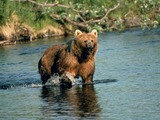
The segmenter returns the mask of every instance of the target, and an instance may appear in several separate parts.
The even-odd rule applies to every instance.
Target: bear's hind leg
[[[43,84],[45,84],[51,76],[47,71],[42,65],[41,61],[40,59],[38,66],[39,72],[41,77],[42,83]]]
[[[47,82],[50,77],[50,75],[46,73],[42,74],[41,75],[42,84],[45,84]]]

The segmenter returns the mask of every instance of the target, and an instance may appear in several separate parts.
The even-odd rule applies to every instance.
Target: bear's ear
[[[98,33],[96,29],[95,29],[93,30],[92,30],[91,34],[95,35],[96,38],[98,35]]]
[[[75,37],[79,36],[79,35],[83,33],[79,30],[76,30],[75,33]]]

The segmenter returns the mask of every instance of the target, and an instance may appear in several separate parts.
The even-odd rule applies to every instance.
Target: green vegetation
[[[110,31],[117,30],[122,31],[127,28],[138,27],[142,27],[142,29],[149,28],[153,28],[157,27],[160,23],[160,0],[0,0],[0,40],[17,40],[26,38],[32,40],[32,39],[47,36],[55,36],[59,35],[70,34],[76,29],[81,29],[87,31],[89,31],[94,28],[100,31]]]

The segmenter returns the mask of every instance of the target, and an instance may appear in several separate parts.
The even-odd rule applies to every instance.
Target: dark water
[[[104,33],[99,35],[99,50],[96,59],[96,70],[94,78],[95,86],[75,86],[70,89],[65,89],[58,87],[38,87],[41,83],[37,68],[37,64],[40,57],[45,49],[53,44],[61,43],[71,38],[44,40],[39,40],[32,42],[23,43],[11,46],[0,47],[0,120],[24,120],[29,119],[34,120],[38,119],[55,120],[69,120],[89,119],[104,120],[160,120],[160,29],[155,30],[145,31],[136,30],[134,31],[128,31],[121,33]],[[33,83],[36,87],[33,87]]]

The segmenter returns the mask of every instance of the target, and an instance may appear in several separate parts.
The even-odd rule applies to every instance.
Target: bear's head
[[[83,55],[84,53],[85,57],[87,55],[94,55],[96,52],[98,48],[98,39],[97,41],[98,35],[97,30],[93,30],[89,33],[85,33],[80,31],[81,30],[76,30],[75,33],[75,41],[78,47],[81,49]]]

